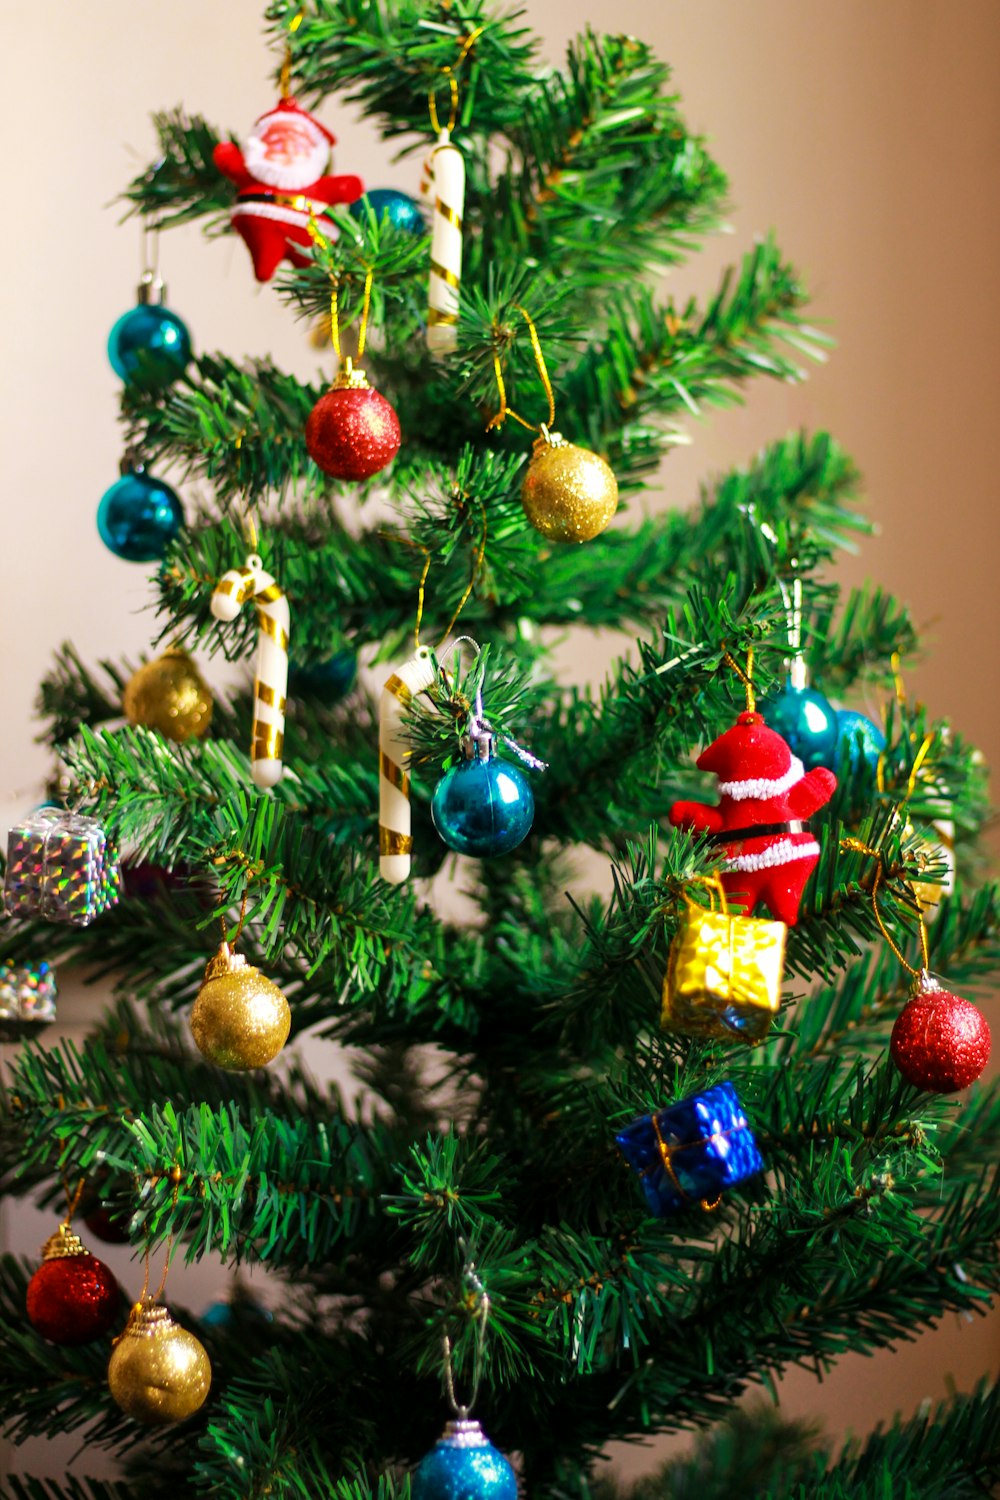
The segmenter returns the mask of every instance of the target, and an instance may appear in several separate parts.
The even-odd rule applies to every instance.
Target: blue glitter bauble
[[[139,304],[122,315],[113,326],[108,341],[108,356],[115,373],[127,384],[134,383],[148,387],[165,386],[181,375],[192,357],[192,346],[189,332],[182,320],[164,305]]]
[[[448,1423],[444,1434],[433,1449],[422,1459],[411,1478],[411,1500],[517,1500],[517,1481],[509,1462],[488,1440],[476,1421],[455,1421]]]
[[[837,731],[836,760],[837,765],[846,757],[850,769],[855,772],[864,763],[874,772],[877,767],[879,758],[886,745],[885,736],[876,724],[858,711],[841,709],[836,712]]]
[[[348,693],[354,684],[357,674],[357,657],[352,649],[345,647],[327,660],[303,667],[290,664],[289,673],[289,685],[293,695],[311,695],[327,706],[337,703]]]
[[[810,687],[797,688],[787,683],[776,695],[756,705],[768,727],[780,734],[807,771],[819,767],[834,768],[837,762],[837,713],[823,694]]]
[[[377,221],[381,222],[386,215],[393,227],[419,235],[426,234],[427,228],[419,203],[404,193],[395,189],[373,189],[351,204],[349,212],[359,221],[363,219],[365,202],[369,203]]]
[[[534,814],[533,792],[525,774],[510,762],[491,757],[465,760],[451,767],[440,780],[433,795],[431,810],[433,823],[444,842],[454,851],[479,857],[491,857],[508,853],[520,844],[530,830]]]
[[[105,492],[99,504],[97,523],[102,540],[113,553],[126,561],[144,563],[160,560],[183,524],[184,519],[180,499],[171,487],[139,469],[125,474]]]

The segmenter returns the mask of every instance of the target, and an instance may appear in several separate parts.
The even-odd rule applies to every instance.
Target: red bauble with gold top
[[[906,1004],[894,1024],[890,1044],[893,1061],[904,1078],[915,1087],[931,1092],[950,1094],[964,1089],[979,1077],[988,1062],[991,1046],[990,1028],[984,1016],[972,1003],[945,990],[929,976],[922,976],[920,988]]]
[[[369,478],[387,466],[398,452],[401,440],[400,424],[393,406],[370,386],[363,371],[354,369],[348,358],[332,387],[315,404],[306,424],[306,445],[310,456],[323,472],[336,479],[359,481]]]
[[[28,1283],[26,1302],[29,1321],[41,1336],[56,1344],[70,1346],[86,1344],[107,1334],[118,1319],[120,1292],[115,1276],[106,1265],[88,1252],[68,1224],[62,1224],[42,1248],[43,1262]]]

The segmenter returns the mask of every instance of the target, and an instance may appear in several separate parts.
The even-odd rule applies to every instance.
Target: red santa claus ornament
[[[762,901],[774,918],[790,926],[796,923],[803,890],[820,854],[819,844],[805,826],[805,820],[832,798],[837,779],[829,770],[818,768],[807,772],[780,735],[767,727],[762,715],[751,709],[739,715],[735,725],[708,747],[695,762],[699,769],[713,772],[719,779],[720,802],[714,807],[696,802],[678,801],[668,814],[673,825],[708,833],[724,848],[727,860],[721,879],[729,901],[750,916]]]
[[[353,175],[326,175],[336,137],[292,98],[287,96],[257,120],[242,148],[232,142],[219,142],[212,153],[215,165],[239,189],[230,222],[249,248],[257,281],[269,282],[283,258],[299,268],[309,264],[309,219],[335,203],[352,203],[364,193],[361,179]]]

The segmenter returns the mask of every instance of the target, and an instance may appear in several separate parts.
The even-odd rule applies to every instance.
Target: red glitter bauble
[[[395,457],[401,442],[400,425],[395,411],[389,402],[369,386],[362,372],[347,370],[313,407],[306,425],[306,446],[311,457],[324,472],[334,478],[358,481],[368,478],[382,469]]]
[[[46,1259],[32,1277],[27,1287],[27,1314],[34,1328],[45,1338],[56,1344],[71,1346],[85,1344],[106,1334],[118,1319],[120,1295],[115,1277],[107,1266],[88,1252]]]
[[[113,1244],[128,1244],[130,1238],[128,1230],[129,1215],[127,1211],[107,1206],[101,1205],[85,1216],[84,1223],[91,1234],[104,1243]]]
[[[991,1041],[989,1026],[985,1018],[972,1003],[941,989],[922,989],[904,1006],[893,1027],[890,1044],[892,1058],[903,1077],[919,1089],[944,1094],[956,1092],[970,1085],[982,1072],[989,1058]]]

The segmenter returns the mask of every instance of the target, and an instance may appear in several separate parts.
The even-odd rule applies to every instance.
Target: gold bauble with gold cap
[[[599,455],[568,442],[558,433],[550,432],[543,426],[534,447],[522,487],[522,504],[531,525],[549,540],[580,543],[592,539],[605,529],[616,512],[618,501],[617,481],[609,465]]]
[[[131,724],[152,729],[169,739],[180,742],[204,736],[210,727],[213,709],[213,699],[210,691],[188,654],[180,649],[172,649],[139,668],[126,685],[123,700],[124,713]]]
[[[205,1402],[211,1386],[211,1367],[208,1355],[200,1341],[176,1322],[163,1305],[150,1298],[134,1305],[125,1328],[116,1340],[108,1368],[108,1383],[113,1398],[122,1411],[135,1420],[148,1425],[163,1425],[182,1422],[196,1413]]]
[[[278,1055],[288,1037],[291,1021],[290,1007],[281,990],[257,969],[223,943],[207,965],[204,979],[193,1008],[190,1025],[198,1048],[207,1059],[219,1067],[232,1071],[244,1071],[265,1066]]]

